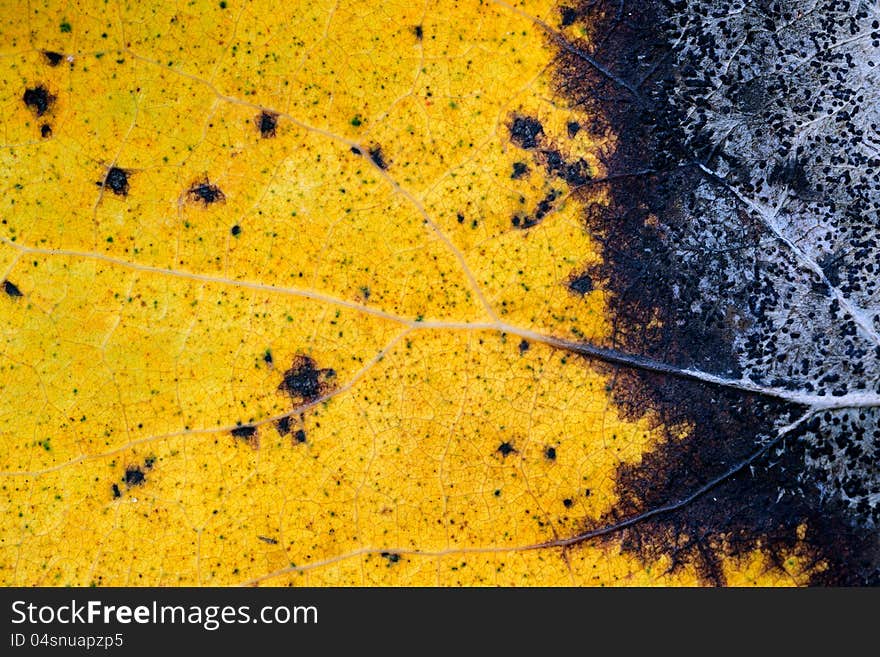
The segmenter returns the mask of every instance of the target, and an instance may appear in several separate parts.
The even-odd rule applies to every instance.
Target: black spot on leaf
[[[26,89],[22,98],[25,105],[32,109],[38,118],[42,116],[50,109],[55,100],[55,96],[51,95],[44,85],[41,84],[33,88]]]
[[[516,450],[510,442],[505,441],[500,444],[496,451],[502,455],[502,457],[506,457],[512,453],[516,452]]]
[[[571,25],[575,22],[577,18],[577,14],[576,10],[568,6],[563,6],[558,10],[560,11],[561,25],[562,27],[566,27]]]
[[[52,127],[48,124],[45,123],[40,126],[40,133],[43,138],[49,138],[52,134]]]
[[[242,230],[240,226],[241,225],[235,224],[230,230],[230,232],[232,236],[237,237],[241,234]]]
[[[573,505],[573,500],[570,498],[564,498],[562,502],[565,508],[567,509],[572,507]]]
[[[205,207],[225,200],[225,196],[218,186],[211,183],[207,177],[204,178],[192,184],[187,192],[187,196],[190,201],[200,203]]]
[[[375,146],[370,148],[369,152],[369,156],[372,162],[378,167],[383,170],[385,170],[388,168],[388,164],[385,159],[382,150],[380,146]]]
[[[293,440],[297,443],[306,443],[306,434],[304,430],[298,429],[295,433],[294,431]]]
[[[290,432],[290,424],[291,422],[290,417],[285,416],[281,418],[275,422],[275,426],[278,433],[282,436],[288,435]]]
[[[112,191],[115,195],[122,196],[127,196],[130,189],[129,176],[129,172],[123,169],[114,166],[109,169],[105,177],[104,181],[95,183],[96,184]]]
[[[522,162],[515,162],[513,165],[513,170],[511,176],[512,179],[519,179],[523,177],[528,173],[529,169],[527,165]]]
[[[240,438],[252,438],[257,432],[257,427],[253,425],[240,425],[233,428],[230,432],[233,437]]]
[[[586,295],[594,289],[593,281],[589,274],[583,273],[571,278],[566,284],[569,290],[580,295]]]
[[[400,562],[400,554],[393,552],[389,552],[381,552],[381,556],[387,559],[390,564],[394,564]]]
[[[538,136],[543,132],[542,124],[535,118],[524,116],[516,116],[513,120],[509,128],[512,141],[520,147],[524,149],[534,149],[537,145]]]
[[[525,339],[522,339],[518,346],[518,347],[520,354],[522,354],[529,350],[530,346],[529,342]]]
[[[257,538],[262,541],[268,544],[272,545],[276,545],[278,544],[278,540],[274,538],[265,536],[263,535],[258,535]]]
[[[23,296],[23,294],[20,290],[15,284],[8,280],[4,280],[3,285],[4,291],[6,295],[12,298],[18,298]]]
[[[111,487],[113,498],[117,499],[121,497],[121,492],[119,487],[115,482]]]
[[[576,121],[569,121],[567,124],[567,133],[569,138],[574,138],[578,134],[581,129],[581,125]]]
[[[420,41],[423,39],[423,29],[422,25],[416,25],[413,29],[413,31],[417,39]]]
[[[43,51],[42,53],[48,64],[52,67],[58,66],[58,65],[62,60],[64,56],[60,53],[52,51]]]
[[[312,402],[328,392],[332,387],[332,382],[335,378],[335,371],[329,368],[319,369],[312,358],[303,354],[297,354],[294,359],[291,368],[284,373],[282,381],[277,389],[286,393],[296,402]]]
[[[277,124],[278,114],[263,110],[256,119],[256,123],[262,137],[265,138],[271,138],[276,136],[277,130]]]
[[[545,449],[544,454],[547,459],[552,461],[556,460],[557,454],[555,447],[550,446]]]
[[[143,470],[138,466],[129,466],[126,470],[124,476],[124,481],[127,486],[130,487],[142,485],[146,480]]]
[[[526,230],[539,224],[553,208],[553,203],[558,196],[558,192],[552,190],[538,203],[533,214],[529,216],[516,215],[512,218],[511,222],[514,227],[522,230]]]

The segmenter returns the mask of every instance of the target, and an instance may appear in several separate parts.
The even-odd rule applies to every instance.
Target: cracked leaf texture
[[[639,560],[611,541],[560,549],[539,544],[571,536],[615,507],[615,468],[639,461],[657,438],[648,420],[625,420],[609,398],[610,374],[547,343],[543,336],[572,336],[600,343],[612,329],[602,285],[578,295],[565,285],[571,271],[601,259],[601,250],[578,221],[587,199],[572,195],[568,183],[537,170],[512,178],[515,162],[533,163],[509,137],[511,116],[536,116],[568,161],[580,158],[600,172],[599,150],[613,147],[613,136],[566,135],[567,122],[592,119],[559,97],[551,75],[555,53],[539,23],[560,11],[553,3],[413,2],[49,2],[0,5],[0,96],[3,106],[0,268],[22,296],[0,295],[0,487],[0,581],[7,585],[668,585],[698,583],[694,570]],[[783,573],[757,553],[723,562],[729,584],[794,584],[803,576],[794,558]],[[527,232],[511,227],[511,216],[534,208],[552,192],[552,207],[539,225]],[[312,389],[286,393],[282,382],[296,360],[310,366]],[[25,90],[41,88],[48,98],[45,113],[22,101]],[[110,188],[108,171],[124,171],[126,190]],[[213,199],[199,194],[200,185],[219,191]],[[46,52],[64,55],[51,66]]]

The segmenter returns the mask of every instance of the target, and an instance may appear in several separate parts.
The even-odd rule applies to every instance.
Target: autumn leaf
[[[3,196],[0,202],[2,369],[0,412],[0,581],[7,585],[633,585],[865,583],[876,577],[877,474],[875,470],[878,344],[876,210],[875,72],[868,65],[873,9],[842,10],[827,2],[809,13],[748,6],[726,19],[708,11],[721,3],[467,2],[450,4],[299,2],[47,2],[2,5]]]

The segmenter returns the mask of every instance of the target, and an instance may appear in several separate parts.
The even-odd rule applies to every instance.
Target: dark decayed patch
[[[563,6],[559,8],[560,14],[560,23],[562,27],[566,27],[571,25],[575,22],[577,18],[577,14],[576,10],[571,7],[567,6]]]
[[[52,129],[50,125],[45,123],[40,126],[40,133],[43,138],[49,138],[52,134]]]
[[[55,100],[55,96],[49,93],[45,86],[41,84],[35,87],[26,89],[22,97],[23,102],[34,112],[37,117],[41,117],[48,112]]]
[[[700,203],[692,194],[700,179],[694,163],[697,157],[718,157],[718,149],[699,138],[686,139],[680,126],[687,105],[671,101],[671,89],[680,75],[670,50],[675,40],[660,32],[660,26],[676,22],[664,8],[686,3],[627,2],[625,16],[620,16],[617,2],[584,2],[578,16],[601,37],[591,51],[583,44],[557,50],[558,90],[586,114],[601,115],[617,139],[615,151],[606,158],[608,205],[590,205],[584,212],[584,225],[603,248],[603,262],[587,274],[609,292],[613,325],[610,347],[684,367],[692,367],[734,378],[742,375],[731,344],[737,321],[708,303],[700,281],[718,279],[714,292],[749,307],[755,301],[755,289],[725,281],[718,273],[733,249],[705,249],[684,260],[672,237],[688,234],[688,215],[681,210]],[[796,548],[808,566],[822,564],[813,574],[813,584],[867,584],[880,582],[877,533],[852,523],[804,472],[805,431],[817,430],[814,423],[793,432],[764,452],[761,447],[783,423],[797,418],[803,409],[693,381],[589,361],[615,375],[612,396],[626,419],[649,419],[663,438],[638,464],[619,466],[615,485],[621,503],[596,522],[585,522],[584,533],[601,530],[594,540],[615,541],[650,564],[663,555],[670,559],[672,569],[691,563],[707,584],[724,584],[721,558],[761,550],[782,571],[787,555]],[[764,236],[754,222],[743,221],[737,247],[748,260]],[[796,194],[809,192],[796,163],[782,163],[777,174]],[[539,131],[515,120],[511,132],[515,142],[535,147]],[[583,274],[576,271],[565,285],[571,287]],[[616,525],[632,517],[640,520],[616,529]],[[717,478],[710,490],[689,498]],[[694,429],[682,439],[682,427]],[[558,167],[545,165],[554,175]]]
[[[278,386],[279,391],[285,392],[297,403],[310,403],[317,400],[332,389],[336,374],[332,368],[318,368],[314,359],[304,354],[296,354],[290,368],[284,373],[282,382]]]

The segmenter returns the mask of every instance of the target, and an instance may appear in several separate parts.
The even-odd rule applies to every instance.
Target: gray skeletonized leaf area
[[[667,97],[683,131],[686,149],[705,165],[704,179],[694,184],[679,210],[685,220],[667,227],[666,240],[682,268],[698,276],[701,295],[689,303],[694,316],[714,315],[723,326],[742,375],[760,383],[816,394],[838,395],[880,388],[880,131],[880,7],[876,2],[743,0],[727,3],[701,1],[676,3],[665,32],[673,46],[677,76]],[[870,526],[880,521],[880,429],[877,408],[825,412],[817,429],[807,436],[807,472],[825,496],[844,502],[857,522]]]

